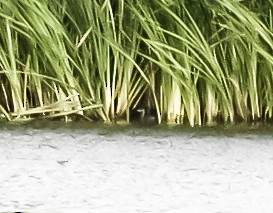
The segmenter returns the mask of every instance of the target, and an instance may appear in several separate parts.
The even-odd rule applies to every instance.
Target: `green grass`
[[[141,0],[122,0],[118,1],[108,0],[61,0],[42,0],[12,1],[0,0],[0,115],[8,120],[65,117],[75,114],[88,119],[110,122],[122,119],[130,122],[132,112],[140,108],[153,112],[158,123],[174,123],[194,125],[211,125],[219,122],[232,123],[244,121],[250,122],[272,120],[273,112],[273,31],[272,14],[273,4],[272,0],[262,1],[247,1],[225,0],[206,1],[156,0],[147,1]]]

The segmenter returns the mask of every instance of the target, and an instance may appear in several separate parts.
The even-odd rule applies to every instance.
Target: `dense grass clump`
[[[114,121],[120,118],[129,121],[133,111],[139,108],[145,108],[147,112],[154,114],[158,123],[188,123],[192,125],[211,124],[218,122],[254,121],[259,120],[266,121],[272,119],[273,113],[273,34],[272,1],[198,0],[187,1],[183,0],[65,0],[16,0],[10,1],[0,0],[0,115],[8,119],[65,117],[75,115],[94,120]]]

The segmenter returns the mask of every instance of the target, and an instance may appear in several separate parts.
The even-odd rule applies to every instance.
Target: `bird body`
[[[141,109],[137,109],[138,114],[139,112],[138,121],[142,123],[144,122],[147,123],[145,122],[151,123],[155,123],[156,121],[155,116],[148,114],[144,108],[139,108]]]

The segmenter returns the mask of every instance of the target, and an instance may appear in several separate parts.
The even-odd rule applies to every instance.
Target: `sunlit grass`
[[[101,1],[97,0],[41,1],[30,0],[26,1],[12,1],[0,0],[0,114],[8,120],[40,117],[44,118],[65,117],[76,114],[85,118],[110,122],[122,119],[130,122],[132,112],[140,108],[144,108],[155,116],[158,123],[164,122],[197,125],[243,121],[270,120],[273,115],[273,31],[272,14],[273,4],[272,0],[240,2],[234,0],[226,1],[221,0],[207,1],[153,0],[149,1],[139,0]]]

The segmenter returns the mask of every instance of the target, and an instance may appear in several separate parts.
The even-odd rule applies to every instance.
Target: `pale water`
[[[22,211],[27,212],[97,212],[101,213],[124,212],[129,213],[133,212],[214,213],[252,213],[273,213],[273,128],[269,126],[254,130],[245,126],[231,127],[192,128],[186,127],[164,126],[145,127],[135,126],[113,126],[76,123],[67,125],[63,123],[42,123],[25,125],[1,125],[0,133],[0,212]]]

